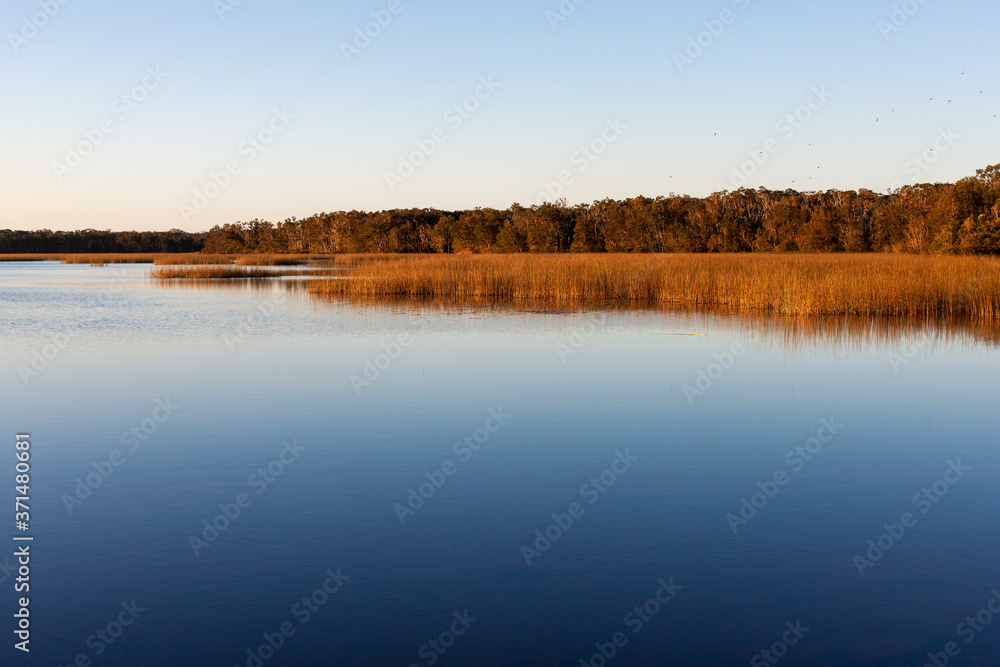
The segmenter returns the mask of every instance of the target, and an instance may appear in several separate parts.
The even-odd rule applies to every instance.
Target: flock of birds
[[[880,122],[880,117],[876,117],[876,123]],[[947,103],[950,104],[954,101],[950,98]],[[960,76],[964,76],[965,72],[966,71],[962,71]],[[931,97],[929,101],[933,102],[935,98]],[[997,114],[993,114],[992,118],[997,118]],[[980,90],[978,93],[983,94],[984,90]],[[764,155],[764,151],[760,151],[760,155]],[[812,147],[812,144],[807,142],[808,146]],[[713,136],[718,137],[717,131]],[[817,170],[821,170],[821,167],[817,166]],[[891,109],[890,112],[895,112],[895,109]],[[792,180],[791,183],[796,183],[796,180]],[[814,180],[810,175],[809,180]],[[931,153],[935,150],[931,148]],[[669,177],[672,179],[672,175]]]

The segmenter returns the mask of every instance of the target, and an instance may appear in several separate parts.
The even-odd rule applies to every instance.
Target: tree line
[[[207,234],[206,252],[351,253],[688,252],[930,252],[976,254],[1000,253],[1000,164],[953,184],[926,184],[905,187],[884,196],[868,190],[809,192],[740,189],[700,198],[681,196],[600,201],[570,208],[560,203],[528,207],[515,205],[505,210],[481,209],[455,212],[426,209],[324,213],[300,220],[290,219],[276,224],[258,220],[215,227]]]
[[[165,232],[117,232],[86,229],[69,232],[44,230],[34,231],[22,231],[0,230],[0,254],[37,253],[41,254],[163,253],[182,253],[197,252],[203,249],[208,233],[190,233],[175,229]]]
[[[683,196],[605,200],[569,208],[563,202],[524,207],[516,204],[506,210],[480,209],[461,211],[418,209],[324,213],[276,223],[258,220],[220,225],[203,234],[189,234],[176,230],[161,233],[61,232],[0,232],[0,252],[183,252],[201,250],[211,253],[418,253],[697,252],[882,252],[1000,254],[1000,165],[991,166],[955,183],[907,186],[884,195],[869,190],[810,192],[741,189],[698,198]]]

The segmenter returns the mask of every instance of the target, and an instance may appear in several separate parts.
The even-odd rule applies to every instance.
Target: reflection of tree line
[[[819,252],[934,252],[976,254],[1000,254],[1000,165],[992,166],[956,183],[909,186],[884,196],[868,190],[815,192],[742,190],[699,198],[677,196],[604,201],[570,207],[560,204],[451,212],[433,209],[323,213],[301,220],[291,219],[278,223],[255,220],[217,226],[207,233],[189,234],[175,229],[168,232],[102,232],[0,231],[0,252],[188,252],[202,249],[215,253],[374,253],[394,252],[473,253],[503,252],[747,252],[794,251]]]

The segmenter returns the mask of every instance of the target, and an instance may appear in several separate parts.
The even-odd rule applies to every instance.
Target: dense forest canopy
[[[569,208],[562,203],[494,210],[445,211],[429,209],[326,213],[275,223],[258,220],[221,225],[206,233],[166,232],[22,232],[0,231],[0,253],[49,252],[188,252],[201,250],[212,253],[389,253],[728,252],[884,252],[1000,254],[1000,165],[994,165],[954,184],[927,184],[908,186],[884,195],[867,190],[808,192],[741,189],[700,198],[678,196],[601,201]]]

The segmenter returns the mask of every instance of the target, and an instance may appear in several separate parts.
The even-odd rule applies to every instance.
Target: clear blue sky
[[[729,0],[693,1],[587,0],[554,29],[546,12],[558,12],[559,0],[508,0],[502,3],[400,0],[390,24],[348,63],[341,47],[391,0],[345,2],[238,0],[67,0],[6,0],[0,10],[0,74],[2,145],[0,164],[1,229],[207,229],[216,224],[259,217],[274,220],[342,209],[507,207],[514,202],[530,203],[565,171],[561,195],[572,204],[598,199],[676,193],[702,196],[733,183],[733,172],[754,153],[778,148],[745,182],[770,188],[887,190],[892,184],[956,180],[1000,159],[1000,55],[996,37],[1000,8],[994,0],[910,0],[917,11],[890,34],[878,22],[892,22],[893,0]],[[694,61],[679,69],[674,57],[726,10],[729,22]],[[413,173],[390,189],[385,173],[399,169],[399,156],[417,149],[417,140],[436,149]],[[832,93],[794,133],[775,125],[808,101],[814,86]],[[501,84],[459,123],[445,112],[475,92],[482,76]],[[294,115],[260,152],[244,142],[269,126],[276,108]],[[604,133],[615,140],[593,161],[575,152]],[[88,143],[87,134],[101,142],[69,172],[68,147]],[[239,170],[225,187],[216,189],[210,178],[232,161]],[[907,161],[934,147],[937,141],[937,161],[923,168]],[[48,2],[53,16],[32,18]],[[609,118],[628,127],[605,132]],[[147,67],[165,73],[160,82],[146,74]],[[137,97],[116,102],[146,81]]]

